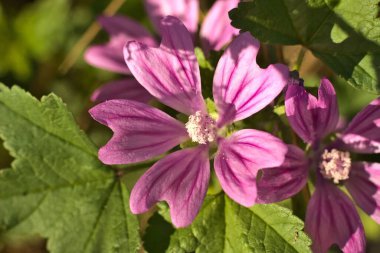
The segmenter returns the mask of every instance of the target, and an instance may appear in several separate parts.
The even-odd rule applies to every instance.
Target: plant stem
[[[303,62],[304,57],[306,52],[306,49],[303,47],[302,47],[298,55],[296,63],[294,67],[294,71],[295,70],[299,71]]]

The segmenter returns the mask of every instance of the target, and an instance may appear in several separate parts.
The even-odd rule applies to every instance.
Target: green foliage
[[[380,21],[377,17],[379,9],[377,0],[331,0],[327,1],[315,0],[300,1],[296,0],[256,0],[252,2],[240,3],[238,8],[229,13],[232,20],[232,25],[245,31],[249,31],[262,42],[268,43],[292,45],[301,44],[310,50],[336,73],[346,79],[348,83],[358,88],[373,92],[380,93]]]
[[[309,238],[302,232],[303,224],[301,220],[291,214],[290,210],[276,205],[256,205],[252,208],[245,208],[228,199],[223,193],[213,197],[207,197],[199,214],[191,226],[183,229],[178,229],[173,235],[167,252],[179,253],[186,252],[206,252],[210,253],[245,252],[311,252],[309,248],[310,242]]]
[[[144,249],[149,253],[160,253],[165,252],[169,244],[170,236],[175,231],[172,225],[168,222],[160,215],[156,211],[150,219],[149,218],[148,226],[143,237]]]
[[[19,88],[15,87],[11,90],[1,85],[0,100],[0,134],[6,148],[15,159],[10,169],[2,170],[0,176],[0,231],[3,239],[11,238],[17,236],[38,234],[48,239],[48,252],[137,252],[140,246],[138,221],[129,211],[129,194],[122,177],[117,177],[113,171],[98,161],[96,149],[84,134],[77,126],[72,116],[58,97],[51,95],[42,98],[41,102]]]
[[[0,37],[0,53],[2,56],[0,63],[0,74],[3,75],[8,72],[12,72],[20,79],[27,79],[32,73],[32,66],[33,60],[44,60],[54,54],[62,46],[68,32],[67,20],[69,20],[70,8],[70,3],[66,0],[41,0],[24,7],[14,16],[9,15],[7,16],[0,4],[0,32],[3,36]]]

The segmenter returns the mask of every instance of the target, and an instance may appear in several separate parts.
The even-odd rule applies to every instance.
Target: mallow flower
[[[110,71],[126,75],[128,76],[120,80],[112,81],[103,85],[93,92],[91,99],[97,102],[101,102],[109,99],[122,98],[130,99],[142,102],[147,102],[152,98],[149,94],[131,75],[130,71],[125,63],[123,56],[123,47],[127,41],[136,40],[151,46],[158,45],[155,38],[141,25],[137,22],[127,17],[121,16],[114,16],[110,17],[102,16],[97,20],[110,36],[109,42],[105,44],[92,46],[85,51],[84,58],[90,65]],[[210,9],[203,21],[200,31],[200,35],[203,49],[207,52],[210,50],[219,50],[230,41],[234,36],[238,34],[238,30],[232,27],[228,15],[228,11],[235,7],[237,7],[239,0],[217,0]],[[148,13],[159,34],[161,34],[159,23],[164,16],[176,16],[184,23],[187,28],[194,36],[197,31],[199,18],[199,0],[145,0],[144,2]]]
[[[307,181],[310,172],[315,182],[315,190],[307,206],[305,229],[312,239],[313,243],[312,248],[314,252],[319,253],[327,252],[334,243],[345,253],[356,253],[365,252],[365,237],[362,223],[352,200],[340,189],[341,185],[346,188],[356,204],[380,224],[380,164],[357,161],[353,161],[352,157],[353,153],[380,153],[380,98],[376,99],[355,116],[351,122],[337,134],[335,140],[329,143],[327,136],[337,130],[339,115],[336,94],[334,88],[327,78],[322,78],[317,98],[307,92],[300,80],[288,86],[285,102],[286,114],[290,124],[298,136],[309,145],[310,150],[306,153],[294,145],[290,145],[284,163],[276,169],[263,171],[262,177],[258,182],[258,202],[267,203],[280,201],[290,197],[303,188]]]
[[[250,116],[265,107],[281,92],[287,81],[288,75],[288,68],[281,64],[274,64],[263,70],[255,62],[260,43],[248,33],[240,34],[228,47],[219,61],[213,80],[213,96],[219,115],[218,119],[212,118],[208,113],[202,94],[199,66],[195,55],[191,35],[178,18],[168,16],[163,19],[161,27],[162,41],[158,49],[136,41],[128,42],[124,49],[124,54],[127,65],[137,81],[159,101],[175,110],[188,116],[187,124],[173,118],[164,112],[149,105],[131,100],[110,100],[99,104],[90,110],[92,117],[99,122],[111,128],[114,134],[110,141],[99,150],[99,159],[106,164],[127,164],[143,161],[167,152],[179,144],[190,140],[193,144],[191,148],[180,149],[169,154],[157,161],[138,181],[131,192],[130,207],[133,213],[143,213],[159,201],[165,201],[169,204],[172,221],[175,226],[180,227],[189,225],[195,217],[199,210],[207,191],[210,174],[210,166],[209,159],[214,159],[214,169],[222,187],[226,194],[237,202],[245,206],[252,206],[256,200],[256,176],[259,169],[277,166],[283,163],[287,148],[281,140],[266,132],[250,129],[239,130],[226,137],[226,126]]]

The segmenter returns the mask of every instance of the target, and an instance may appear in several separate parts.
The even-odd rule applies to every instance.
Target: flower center
[[[338,184],[340,180],[345,180],[349,178],[349,174],[351,165],[351,161],[349,152],[344,152],[335,149],[329,150],[324,150],[320,164],[320,170],[323,176],[328,179],[333,179],[334,183]]]
[[[193,142],[196,142],[200,144],[206,144],[215,141],[216,137],[216,124],[214,120],[208,115],[207,114],[203,114],[201,111],[197,111],[194,115],[190,115],[189,118],[188,122],[186,124],[186,128],[189,135],[189,136]]]

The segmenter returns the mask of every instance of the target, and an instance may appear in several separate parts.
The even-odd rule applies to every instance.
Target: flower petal
[[[89,47],[84,54],[84,58],[87,63],[98,68],[104,69],[113,72],[124,74],[131,74],[123,58],[122,52],[122,48],[126,41],[126,40],[120,37],[107,44],[103,45],[98,45]]]
[[[306,232],[310,235],[313,242],[312,248],[314,253],[325,253],[333,244],[337,244],[344,253],[363,253],[365,250],[365,238],[363,226],[359,216],[353,204],[348,197],[335,186],[332,183],[320,178],[317,182],[316,189],[308,204],[306,216],[305,228]]]
[[[111,37],[122,35],[124,35],[127,40],[137,40],[148,45],[153,46],[157,44],[154,38],[146,28],[139,23],[127,17],[115,15],[116,16],[99,16],[98,21],[105,30],[109,33]]]
[[[309,163],[303,151],[296,146],[292,145],[288,145],[288,151],[286,155],[285,160],[281,166],[263,170],[262,173],[262,177],[257,181],[258,195],[258,201],[261,203],[269,203],[278,202],[289,198],[299,192],[307,183]]]
[[[125,164],[143,161],[164,153],[188,138],[187,132],[184,125],[158,109],[149,106],[135,101],[119,99],[121,100],[110,100],[102,103],[94,107],[89,111],[92,117],[100,123],[111,128],[114,134],[110,141],[103,147],[99,151],[99,159],[106,164]]]
[[[94,91],[91,97],[91,100],[98,103],[108,100],[117,99],[127,99],[141,102],[146,103],[153,98],[135,79],[123,79],[121,80],[113,81],[105,84],[100,87]]]
[[[311,143],[326,136],[328,134],[335,130],[336,130],[339,117],[338,109],[335,91],[331,83],[326,78],[322,78],[318,93],[319,97],[318,100],[312,95],[308,93],[302,85],[289,85],[286,93],[285,104],[286,114],[293,129],[297,134],[301,138],[306,142]]]
[[[380,97],[374,100],[354,117],[354,118],[343,133],[341,139],[351,151],[362,153],[380,153]]]
[[[256,58],[259,48],[259,42],[248,33],[243,33],[236,38],[227,49],[219,61],[215,73],[213,83],[213,95],[220,117],[218,121],[219,126],[235,121],[241,120],[250,116],[268,105],[281,92],[287,81],[288,75],[288,69],[285,65],[279,64],[270,65],[267,69],[261,69],[256,63]]]
[[[148,13],[153,23],[158,31],[162,32],[160,24],[161,24],[161,19],[166,16],[174,16],[179,18],[184,24],[189,31],[193,34],[197,31],[198,24],[199,10],[199,0],[145,0],[145,5]]]
[[[132,20],[122,16],[116,16],[110,17],[102,16],[97,19],[101,25],[111,36],[110,41],[106,44],[93,46],[87,49],[84,55],[85,60],[90,64],[96,67],[115,72],[125,74],[131,74],[124,60],[123,53],[123,47],[128,40],[136,40],[152,46],[157,45],[154,39],[147,30],[138,23]]]
[[[352,165],[349,179],[344,183],[353,198],[358,205],[369,215],[378,223],[380,224],[380,163],[373,163],[357,162]]]
[[[318,119],[316,127],[317,136],[325,136],[332,132],[336,130],[339,120],[339,113],[336,95],[335,90],[333,86],[330,81],[326,78],[322,78],[320,86],[318,90]]]
[[[203,48],[207,53],[210,49],[218,51],[225,45],[232,40],[233,36],[237,35],[239,32],[239,30],[231,26],[231,20],[229,19],[228,12],[234,8],[238,6],[239,0],[217,0],[213,5],[206,16],[202,24],[200,33],[202,41]]]
[[[164,200],[168,202],[170,209],[171,217],[173,224],[177,227],[183,227],[189,225],[195,218],[200,208],[206,193],[210,175],[210,167],[208,157],[208,146],[202,145],[196,148],[180,150],[173,153],[163,158],[153,165],[138,181],[131,192],[130,203],[131,210],[134,214],[145,212],[157,202]]]
[[[193,114],[197,111],[205,112],[205,107],[201,92],[200,75],[199,68],[190,35],[184,26],[177,18],[171,17],[167,17],[162,20],[163,39],[160,48],[151,48],[143,44],[136,42],[129,42],[124,49],[125,60],[132,73],[140,84],[144,87],[154,96],[163,103],[177,110],[186,114]]]
[[[237,132],[228,138],[220,141],[218,150],[214,162],[215,171],[223,189],[228,196],[243,206],[252,206],[256,201],[257,190],[256,187],[256,177],[259,169],[279,166],[283,163],[287,150],[287,146],[279,139],[268,133],[256,130],[246,129]]]

